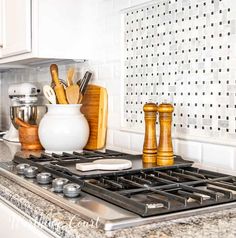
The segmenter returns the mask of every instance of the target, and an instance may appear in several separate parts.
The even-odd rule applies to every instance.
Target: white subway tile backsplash
[[[114,102],[114,97],[110,95],[110,97],[108,94],[108,115],[112,114],[114,111],[113,100]]]
[[[130,133],[121,131],[114,131],[113,136],[113,140],[115,148],[116,147],[123,148],[129,150],[131,150],[131,137]]]
[[[121,83],[120,84],[120,86],[122,81],[120,80],[121,78],[121,67],[122,67],[120,62],[118,61],[119,62],[114,62],[113,67],[113,78]]]
[[[144,140],[144,135],[142,134],[138,134],[132,133],[131,136],[131,150],[133,151],[137,151],[137,153],[142,153]]]
[[[174,139],[172,139],[172,143],[174,154],[178,154],[175,152],[177,151],[176,147],[177,149],[177,144],[178,140]],[[158,138],[158,140],[159,140],[159,139]]]
[[[112,92],[113,93],[109,95],[116,97],[117,99],[119,96],[119,100],[116,102],[116,106],[117,108],[118,104],[120,104],[120,98],[121,94],[120,89],[120,81],[118,80],[112,79],[114,80],[110,79],[112,80],[106,81],[106,85],[108,90],[108,92]]]
[[[98,78],[99,80],[104,81],[111,82],[113,75],[113,64],[102,64],[104,65],[100,65],[98,69]]]
[[[206,143],[202,145],[202,162],[205,164],[218,166],[224,168],[230,169],[234,169],[235,154],[235,150],[234,147],[217,145],[209,144]]]
[[[175,140],[174,153],[183,157],[183,159],[188,159],[192,160],[196,162],[201,162],[201,143],[189,141],[177,140]]]
[[[120,117],[121,110],[120,106],[121,102],[120,104],[120,96],[113,96],[113,94],[110,94],[109,90],[108,92],[108,114],[109,116],[114,113],[119,114],[119,119]]]
[[[111,113],[113,114],[109,114],[108,117],[108,126],[109,128],[119,130],[121,125],[120,114],[118,113]]]
[[[106,146],[108,147],[113,145],[114,144],[113,139],[113,131],[114,130],[110,129],[107,131],[106,140]]]

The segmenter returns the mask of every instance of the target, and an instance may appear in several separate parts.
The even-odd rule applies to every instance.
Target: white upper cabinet
[[[2,32],[3,41],[2,52],[2,57],[6,57],[10,56],[24,53],[31,52],[31,0],[3,0],[2,23],[3,27]]]
[[[42,61],[66,59],[86,59],[87,57],[84,47],[81,43],[83,33],[80,31],[84,27],[82,18],[80,14],[80,5],[83,0],[62,0],[64,1],[52,0],[0,0],[0,64],[34,64]]]

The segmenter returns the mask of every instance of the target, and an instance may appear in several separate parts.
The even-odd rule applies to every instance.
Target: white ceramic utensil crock
[[[83,114],[80,112],[81,104],[48,104],[48,112],[44,116],[40,122],[39,127],[39,138],[41,143],[45,149],[45,153],[56,153],[60,154],[64,152],[72,153],[74,151],[81,152],[88,140],[89,134],[89,126],[87,121]]]

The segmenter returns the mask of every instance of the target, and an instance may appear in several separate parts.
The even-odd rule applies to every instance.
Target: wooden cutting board
[[[88,85],[88,86],[84,95],[82,102],[81,112],[84,114],[88,121],[90,129],[90,134],[88,142],[85,148],[86,149],[91,150],[95,150],[104,148],[106,140],[107,125],[108,107],[108,98],[107,91],[105,88],[95,85]]]

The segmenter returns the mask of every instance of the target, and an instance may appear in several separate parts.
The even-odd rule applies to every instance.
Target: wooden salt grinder
[[[158,150],[157,155],[157,165],[165,166],[168,165],[173,165],[174,163],[174,158],[172,142],[171,133],[172,113],[174,110],[173,106],[171,104],[167,104],[163,103],[158,106],[159,117],[160,129],[160,133]]]
[[[145,135],[143,149],[143,153],[142,160],[143,158],[143,163],[155,163],[156,165],[157,151],[156,131],[156,119],[157,109],[157,105],[153,103],[146,103],[143,108],[144,112],[145,124]]]

